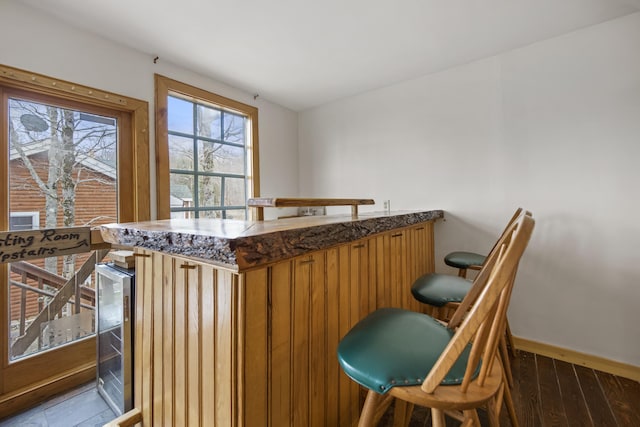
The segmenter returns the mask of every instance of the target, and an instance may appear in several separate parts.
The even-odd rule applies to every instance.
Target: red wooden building
[[[15,148],[10,151],[9,181],[10,185],[9,201],[10,211],[10,229],[15,230],[22,230],[38,228],[46,228],[45,195],[32,175],[31,169],[36,172],[41,181],[46,184],[48,180],[49,168],[49,142],[45,141],[25,145],[22,151],[29,161],[31,168],[27,166],[20,154]],[[74,226],[91,226],[117,221],[117,193],[115,164],[109,164],[90,157],[78,155],[72,176],[75,183],[75,217]],[[52,282],[63,283],[67,280],[62,277],[62,257],[59,256],[57,272],[47,274],[39,270],[45,266],[43,259],[27,261],[30,265],[24,263],[12,263],[10,294],[12,323],[20,321],[21,317],[31,318],[37,314],[43,306],[43,295],[23,289],[14,283],[18,282],[41,288]],[[62,210],[59,206],[57,216],[57,227],[64,226]],[[76,269],[87,259],[88,255],[82,254],[76,257]],[[57,185],[57,195],[61,197],[61,186]],[[93,281],[88,286],[94,286]],[[85,295],[86,299],[91,292]]]

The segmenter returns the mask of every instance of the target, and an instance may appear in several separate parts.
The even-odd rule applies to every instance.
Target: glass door
[[[27,408],[51,396],[95,379],[96,371],[95,306],[96,301],[95,264],[103,259],[108,250],[90,251],[85,242],[96,243],[90,227],[105,223],[149,220],[148,106],[146,102],[0,64],[0,225],[0,418]],[[49,229],[59,231],[58,238],[75,234],[71,230],[84,232],[82,250],[49,251],[41,244],[35,252],[26,240],[24,248],[16,247],[24,236],[49,236]]]
[[[116,117],[10,95],[8,99],[9,156],[8,165],[9,231],[97,225],[117,221],[117,151],[118,121]],[[17,261],[8,264],[9,282],[8,309],[9,317],[9,361],[12,362],[87,338],[95,333],[95,280],[92,266],[96,261],[94,253],[86,253]]]
[[[111,264],[102,263],[96,266],[97,292],[97,332],[98,336],[97,355],[97,364],[98,391],[112,408],[116,414],[121,415],[132,408],[132,335],[131,331],[134,276],[133,270],[125,270]]]

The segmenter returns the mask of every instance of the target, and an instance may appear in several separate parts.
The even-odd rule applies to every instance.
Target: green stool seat
[[[395,308],[383,308],[373,312],[353,327],[341,341],[338,347],[338,360],[345,373],[356,382],[382,395],[395,386],[408,386],[421,384],[455,333],[428,315]],[[460,384],[463,378],[471,346],[468,345],[441,384]],[[474,377],[479,373],[479,365],[475,372]]]
[[[461,269],[466,269],[472,266],[481,266],[484,262],[486,257],[483,255],[471,252],[458,251],[452,252],[446,255],[444,259],[446,265],[456,268]]]
[[[472,287],[472,282],[460,277],[443,274],[430,273],[420,277],[412,284],[411,291],[415,299],[426,304],[437,307],[441,307],[450,302],[461,302]]]

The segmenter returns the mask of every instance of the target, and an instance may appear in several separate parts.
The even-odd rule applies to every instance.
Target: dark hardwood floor
[[[640,383],[635,381],[561,361],[521,351],[516,358],[511,359],[515,385],[512,391],[520,426],[525,427],[554,427],[558,426],[595,427],[640,427]],[[431,426],[430,411],[425,408],[415,408],[409,427],[422,427]],[[393,407],[391,407],[379,425],[383,427],[391,427],[393,423]],[[501,414],[501,426],[511,426],[511,424],[504,407]],[[447,417],[447,427],[452,427],[460,425],[458,421]],[[489,425],[486,415],[480,410],[480,416],[483,427]]]

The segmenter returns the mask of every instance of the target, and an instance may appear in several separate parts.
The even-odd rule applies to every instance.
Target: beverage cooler
[[[133,346],[135,270],[121,268],[111,263],[96,264],[97,296],[96,304],[97,310],[97,390],[117,415],[121,415],[133,408]]]

